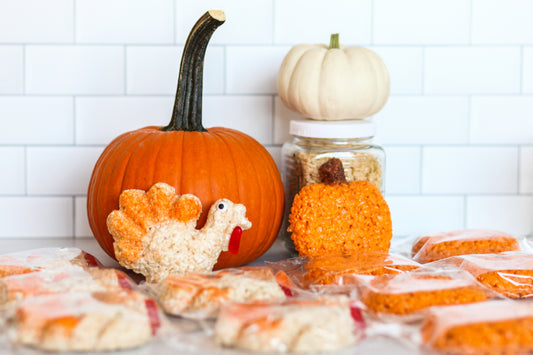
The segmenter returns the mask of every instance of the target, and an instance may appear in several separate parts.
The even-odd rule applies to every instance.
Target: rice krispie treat
[[[91,268],[85,269],[78,266],[66,266],[64,267],[23,274],[8,276],[0,279],[0,305],[30,297],[59,293],[76,292],[86,292],[103,291],[122,288],[130,289],[133,287],[133,283],[129,277],[121,271],[110,268]]]
[[[246,217],[246,209],[244,205],[235,203],[226,199],[219,199],[210,207],[205,225],[200,229],[195,228],[203,206],[199,198],[191,194],[178,195],[173,187],[165,183],[156,183],[147,191],[135,189],[124,190],[120,195],[119,210],[112,211],[107,218],[108,229],[114,240],[113,245],[116,259],[123,266],[145,276],[147,281],[153,283],[160,281],[169,275],[212,271],[222,250],[237,254],[242,231],[251,228],[252,224]]]
[[[364,323],[359,319],[352,318],[352,310],[347,299],[319,299],[311,300],[290,299],[279,304],[257,302],[245,304],[235,303],[228,303],[223,305],[215,326],[215,339],[221,345],[251,351],[309,352],[319,352],[334,351],[354,345],[361,337],[363,333]]]
[[[453,263],[461,269],[470,273],[481,283],[488,288],[504,296],[517,299],[524,298],[529,298],[533,296],[533,254],[524,252],[505,252],[496,254],[487,254],[467,255],[453,258],[457,260]]]
[[[520,250],[519,244],[515,237],[506,233],[498,231],[483,229],[469,229],[465,230],[459,230],[443,233],[439,233],[428,236],[419,237],[415,242],[412,248],[411,253],[413,259],[421,263],[426,263],[458,255],[495,253],[509,251],[516,251]]]
[[[66,266],[77,265],[84,267],[92,267],[101,265],[99,261],[92,255],[87,253],[80,249],[73,247],[65,247],[63,248],[40,248],[0,255],[0,277],[21,274]]]
[[[304,278],[306,284],[343,284],[355,282],[353,275],[368,275],[377,276],[391,274],[396,274],[418,269],[421,265],[413,261],[402,256],[393,254],[369,251],[364,253],[344,256],[334,255],[329,255],[310,258],[304,264],[305,273]]]
[[[158,299],[163,309],[169,314],[193,318],[207,318],[216,316],[222,303],[230,301],[239,302],[250,302],[259,300],[277,302],[285,299],[285,294],[274,278],[272,269],[260,266],[254,267],[250,266],[223,270],[206,274],[192,273],[184,276],[174,275],[169,276],[159,284]]]
[[[421,329],[421,334],[424,345],[432,349],[453,354],[484,354],[489,355],[512,354],[529,354],[533,352],[533,306],[529,303],[501,300],[446,307],[436,307],[430,309]]]
[[[10,337],[15,343],[28,346],[47,351],[91,351],[114,350],[137,347],[150,341],[155,334],[160,324],[159,314],[156,303],[137,292],[124,290],[117,292],[113,291],[98,293],[67,293],[28,298],[20,302],[11,321]]]
[[[369,310],[378,313],[401,315],[411,314],[431,306],[461,304],[485,301],[493,297],[489,291],[479,284],[468,273],[461,271],[440,272],[424,271],[414,271],[409,273],[393,275],[385,275],[374,279],[364,286],[362,291],[361,300]]]

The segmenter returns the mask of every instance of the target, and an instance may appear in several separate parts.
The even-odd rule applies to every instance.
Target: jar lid
[[[291,120],[289,132],[292,135],[313,138],[363,138],[374,137],[376,129],[374,123],[366,120],[348,121],[325,121],[303,120]]]

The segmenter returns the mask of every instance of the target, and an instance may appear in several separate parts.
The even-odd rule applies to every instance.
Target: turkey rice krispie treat
[[[9,336],[14,343],[28,346],[47,351],[96,351],[126,349],[136,347],[146,343],[152,339],[161,323],[156,302],[135,291],[122,290],[118,291],[87,293],[69,293],[49,295],[29,298],[23,300],[18,304],[10,323]]]
[[[424,345],[431,349],[451,354],[484,354],[488,355],[515,354],[529,354],[533,352],[533,304],[506,300],[475,303],[475,304],[430,308],[421,328],[421,335]]]
[[[369,310],[377,314],[386,314],[405,315],[417,312],[433,306],[461,304],[485,301],[494,297],[490,291],[486,289],[467,273],[463,271],[448,271],[444,272],[422,271],[415,271],[407,273],[394,275],[385,275],[374,279],[363,286],[361,300]]]
[[[158,300],[166,312],[174,315],[200,319],[213,317],[217,315],[221,304],[230,301],[237,302],[266,301],[277,302],[285,299],[285,294],[276,281],[271,268],[258,266],[251,266],[238,268],[226,269],[215,272],[202,274],[198,273],[193,273],[182,276],[178,275],[170,275],[158,285]]]
[[[134,284],[126,274],[119,270],[108,268],[89,268],[85,269],[74,265],[59,268],[9,276],[0,279],[0,304],[5,304],[31,297],[60,293],[104,291],[123,288],[132,289]]]
[[[85,267],[92,267],[101,265],[99,261],[92,255],[87,253],[80,249],[72,247],[66,247],[62,248],[41,248],[22,251],[0,255],[0,277],[28,273],[42,270],[74,265]]]
[[[223,305],[215,326],[215,338],[218,343],[224,346],[237,348],[248,351],[313,352],[335,351],[355,344],[363,334],[364,325],[361,319],[356,319],[352,315],[352,310],[347,299],[329,299],[324,298],[312,300],[290,299],[282,303],[265,303],[261,302],[244,304],[236,303],[228,303]]]
[[[145,276],[148,282],[155,283],[172,274],[183,274],[193,272],[211,272],[222,251],[237,252],[242,231],[251,228],[252,224],[246,217],[246,209],[244,205],[235,203],[226,199],[219,199],[210,207],[205,225],[200,229],[195,228],[203,206],[199,198],[191,194],[178,195],[173,187],[165,183],[156,183],[147,191],[135,189],[124,190],[120,195],[119,210],[115,210],[110,213],[107,220],[108,229],[114,240],[113,246],[117,261],[123,266]]]
[[[421,263],[426,263],[454,256],[470,254],[480,254],[495,253],[509,251],[516,251],[520,250],[519,244],[515,237],[506,233],[498,231],[483,229],[469,229],[465,230],[459,230],[443,233],[439,233],[428,236],[419,237],[415,242],[412,248],[411,253],[413,259]]]

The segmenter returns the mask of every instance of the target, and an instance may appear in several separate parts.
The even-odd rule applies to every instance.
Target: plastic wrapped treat
[[[277,302],[285,299],[285,294],[276,281],[272,269],[260,266],[254,267],[250,266],[223,270],[206,274],[194,273],[183,276],[177,275],[170,275],[157,285],[158,300],[164,310],[170,314],[189,318],[204,319],[216,316],[222,303],[230,301],[238,302],[265,301]]]
[[[467,255],[444,260],[438,263],[451,263],[470,273],[481,283],[492,290],[504,296],[517,299],[528,298],[533,297],[533,254],[524,252],[504,252],[506,253],[490,254]]]
[[[8,276],[0,279],[0,304],[5,304],[31,297],[60,293],[75,292],[86,292],[103,291],[123,288],[132,289],[134,285],[133,281],[123,272],[112,268],[89,268],[85,269],[78,266],[66,266],[64,267],[23,274]]]
[[[354,313],[347,298],[326,298],[305,300],[292,298],[280,304],[264,303],[228,303],[223,305],[215,326],[215,340],[221,345],[249,351],[310,352],[319,352],[334,351],[354,345],[362,336],[364,332],[364,322],[361,318],[352,316]]]
[[[420,268],[420,264],[405,257],[399,255],[379,252],[370,252],[350,255],[328,255],[313,257],[302,257],[290,259],[274,263],[268,263],[275,269],[284,271],[292,279],[294,283],[300,287],[305,288],[313,287],[315,285],[344,285],[357,284],[359,279],[357,276],[362,275],[378,276],[389,274],[396,274],[410,271]]]
[[[18,252],[0,255],[0,277],[21,274],[72,265],[78,265],[84,267],[92,267],[101,265],[101,263],[92,255],[74,247],[65,247],[63,248],[43,248],[27,250]]]
[[[425,270],[395,275],[386,275],[373,279],[362,287],[361,301],[373,314],[414,315],[431,306],[462,304],[485,301],[497,296],[482,286],[468,273],[460,270],[452,271],[429,271]]]
[[[474,304],[445,307],[437,307],[430,309],[421,328],[421,337],[424,345],[431,349],[451,354],[484,354],[489,355],[512,354],[529,354],[533,352],[533,305],[529,303],[519,302],[508,300],[483,302]]]
[[[483,229],[469,229],[465,230],[457,230],[444,233],[439,233],[428,236],[419,237],[413,244],[411,252],[413,259],[421,263],[426,263],[454,256],[472,254],[480,254],[495,253],[509,251],[520,251],[520,246],[516,238],[506,233],[498,231]]]
[[[114,350],[137,347],[148,342],[153,338],[161,324],[160,317],[156,302],[135,291],[122,290],[116,291],[89,293],[67,293],[28,298],[19,303],[10,322],[9,336],[15,344],[28,346],[47,351],[91,351]]]

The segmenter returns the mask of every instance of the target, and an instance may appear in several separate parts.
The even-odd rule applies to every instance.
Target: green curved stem
[[[201,17],[192,28],[185,45],[182,56],[178,80],[178,84],[173,111],[170,123],[161,129],[164,131],[206,131],[202,124],[202,101],[203,79],[203,67],[205,54],[209,40],[214,32],[225,20],[224,12],[217,10],[210,10]]]

